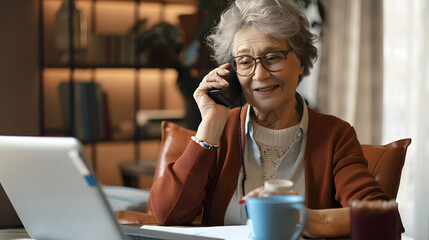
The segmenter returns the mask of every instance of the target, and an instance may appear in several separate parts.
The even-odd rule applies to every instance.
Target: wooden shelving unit
[[[169,21],[173,15],[190,14],[197,10],[198,0],[166,0],[162,1],[148,0],[77,0],[66,0],[63,4],[69,4],[68,42],[69,46],[67,53],[61,53],[55,46],[55,15],[63,2],[59,0],[39,0],[40,12],[39,39],[40,85],[40,135],[73,136],[76,131],[74,122],[76,114],[74,103],[75,92],[74,88],[70,88],[69,119],[70,127],[66,128],[61,113],[57,88],[60,83],[67,82],[71,85],[78,82],[91,82],[99,84],[107,92],[109,113],[111,117],[109,126],[114,134],[114,138],[83,142],[91,149],[90,157],[95,170],[99,165],[97,153],[97,145],[105,143],[118,143],[131,142],[134,146],[133,158],[136,162],[140,161],[142,153],[140,152],[142,141],[153,141],[158,139],[141,135],[135,120],[136,111],[143,109],[184,109],[184,104],[179,91],[172,89],[177,75],[172,65],[151,65],[150,61],[144,62],[145,57],[134,52],[132,46],[133,42],[130,30],[133,24],[139,20],[145,18],[149,18],[148,25],[161,21]],[[75,3],[87,23],[87,46],[85,51],[77,52],[74,47],[74,35],[72,14],[70,9]],[[128,135],[119,137],[115,135],[118,129],[128,129]],[[68,55],[68,59],[61,59],[61,54]],[[156,9],[148,11],[149,7]],[[178,20],[172,24],[179,24]],[[147,10],[150,14],[146,16]]]

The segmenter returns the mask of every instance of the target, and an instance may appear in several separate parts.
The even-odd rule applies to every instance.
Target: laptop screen
[[[0,181],[29,235],[36,239],[124,239],[118,223],[106,200],[88,163],[79,141],[73,138],[35,137],[22,137],[0,136]]]
[[[117,221],[102,191],[95,175],[90,167],[79,141],[74,138],[60,137],[22,137],[0,136],[0,181],[12,204],[20,218],[28,234],[35,239],[77,239],[81,240],[106,239],[118,240],[125,239],[181,239],[185,240],[196,239],[213,240],[218,238],[195,236],[155,230],[121,227]]]

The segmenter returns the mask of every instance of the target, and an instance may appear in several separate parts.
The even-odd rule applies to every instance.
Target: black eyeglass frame
[[[285,50],[271,51],[267,52],[256,58],[249,55],[243,55],[235,56],[229,59],[228,60],[229,63],[231,63],[231,65],[238,75],[243,76],[249,76],[253,74],[255,72],[257,64],[257,60],[260,60],[261,65],[268,71],[271,72],[278,72],[283,70],[286,65],[287,59],[287,54],[292,51],[294,50],[292,49],[288,49],[290,50]],[[280,53],[280,52],[284,54],[285,59],[285,63],[283,67],[279,70],[273,71],[269,70],[263,63],[262,58],[268,54],[273,53]],[[237,72],[237,68],[235,64],[233,62],[235,58],[240,57],[246,57],[244,56],[249,57],[252,59],[253,59],[254,65],[253,69],[249,74],[245,75],[241,74]]]

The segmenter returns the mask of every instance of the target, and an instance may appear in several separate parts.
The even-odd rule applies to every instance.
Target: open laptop
[[[197,239],[217,239],[213,238],[127,227],[123,227],[119,224],[106,199],[100,187],[99,183],[88,162],[80,143],[77,139],[69,137],[32,137],[0,136],[0,182],[28,233],[31,237],[38,240],[49,239],[77,239],[81,240],[106,239],[116,240],[135,239],[184,239],[188,240]]]

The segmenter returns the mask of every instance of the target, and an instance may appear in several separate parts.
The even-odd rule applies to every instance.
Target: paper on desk
[[[249,233],[247,225],[227,226],[203,227],[171,227],[159,226],[145,225],[140,228],[146,229],[164,231],[178,233],[194,235],[203,236],[209,237],[222,238],[226,240],[248,240]]]
[[[140,228],[154,230],[165,231],[170,232],[202,236],[218,238],[222,238],[226,240],[250,240],[253,238],[249,238],[249,230],[247,225],[228,226],[206,227],[169,227],[161,226],[145,225]],[[415,240],[415,239],[402,235],[401,236],[401,240]]]

